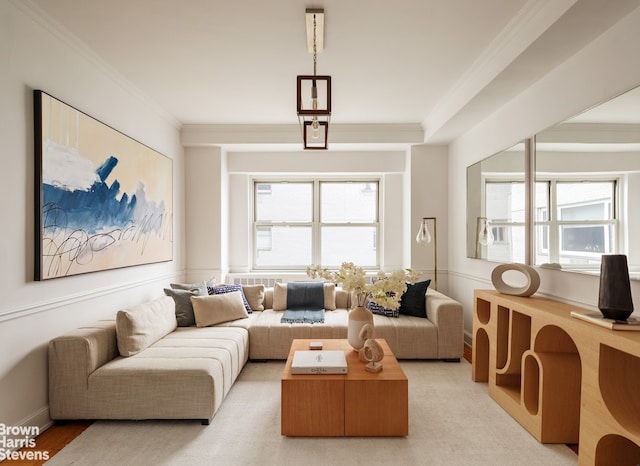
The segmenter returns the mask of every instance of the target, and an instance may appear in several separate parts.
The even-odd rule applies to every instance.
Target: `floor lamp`
[[[434,246],[434,289],[438,290],[437,277],[437,221],[436,217],[423,217],[418,233],[416,237],[416,241],[419,245],[426,246],[432,242],[433,242]],[[429,220],[433,222],[433,236],[429,230],[428,224]]]

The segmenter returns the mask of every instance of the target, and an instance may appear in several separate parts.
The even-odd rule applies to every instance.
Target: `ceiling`
[[[305,8],[325,8],[324,51],[318,55],[318,74],[332,75],[332,125],[421,125],[425,142],[447,142],[460,135],[588,43],[637,6],[640,0],[398,0],[318,0],[308,3],[291,0],[32,0],[32,4],[82,43],[99,61],[130,83],[140,94],[156,103],[168,116],[183,125],[297,125],[295,95],[296,75],[313,73],[312,55],[306,49]]]

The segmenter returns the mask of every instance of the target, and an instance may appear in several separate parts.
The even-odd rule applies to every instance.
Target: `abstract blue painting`
[[[36,172],[35,259],[35,280],[42,280],[110,269],[173,260],[173,172],[171,159],[39,90],[34,90]]]

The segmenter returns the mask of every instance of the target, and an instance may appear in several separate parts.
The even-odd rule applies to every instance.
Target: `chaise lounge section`
[[[139,321],[148,321],[147,328],[134,327],[135,338],[145,337],[149,342],[148,346],[128,352],[119,342],[116,320],[100,321],[56,338],[49,343],[48,353],[49,365],[49,401],[50,417],[55,420],[84,419],[198,419],[207,425],[219,408],[248,359],[248,331],[235,327],[176,328],[174,302],[169,296],[128,309],[128,314],[142,316]],[[150,315],[158,319],[173,317],[172,330],[159,338],[158,326],[150,323]]]

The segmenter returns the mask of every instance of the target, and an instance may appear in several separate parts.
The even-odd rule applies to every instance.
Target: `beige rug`
[[[272,361],[265,363],[248,363],[210,425],[205,427],[196,421],[97,421],[52,459],[46,465],[246,465],[414,465],[576,465],[579,457],[565,445],[544,445],[539,443],[488,396],[486,385],[471,382],[471,365],[465,361],[457,363],[406,361],[401,364],[409,379],[409,436],[405,438],[289,438],[280,436],[280,378],[285,363]]]

